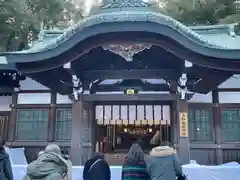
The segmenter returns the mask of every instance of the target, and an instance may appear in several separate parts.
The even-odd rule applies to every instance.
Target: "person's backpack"
[[[97,159],[90,167],[88,171],[89,173],[93,167],[99,162],[101,161],[101,159]]]
[[[97,159],[90,167],[88,171],[89,174],[90,172],[95,165],[99,162],[101,161],[101,159]],[[91,174],[92,179],[95,180],[97,179],[92,175]]]

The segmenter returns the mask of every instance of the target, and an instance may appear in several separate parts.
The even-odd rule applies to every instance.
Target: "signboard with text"
[[[179,121],[180,125],[180,137],[188,137],[188,113],[180,113],[179,117],[180,119],[180,123]]]
[[[127,89],[125,93],[129,95],[136,94],[136,93],[135,89]]]

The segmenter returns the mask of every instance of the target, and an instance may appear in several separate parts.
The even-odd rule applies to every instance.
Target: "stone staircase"
[[[124,159],[126,155],[126,153],[113,153],[109,154],[111,153],[106,153],[105,155],[105,159],[108,163],[109,165],[114,166],[118,166],[123,164]]]
[[[105,159],[108,163],[109,165],[114,166],[121,166],[123,163],[125,157],[127,153],[106,153],[105,155]],[[145,156],[146,159],[148,155],[147,153],[143,156]]]

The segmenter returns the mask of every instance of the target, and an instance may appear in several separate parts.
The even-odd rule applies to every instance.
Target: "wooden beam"
[[[56,78],[54,75],[49,72],[39,72],[41,73],[37,73],[29,75],[29,77],[30,77],[41,84],[49,88],[53,91],[57,92],[63,95],[70,94],[68,93],[72,91],[72,87],[69,86],[59,81],[61,80],[60,78]]]
[[[176,100],[176,98],[179,96],[175,94],[138,94],[134,95],[118,94],[84,94],[83,97],[83,101],[90,102],[106,102],[106,101],[110,102],[112,101],[121,102],[132,101],[130,102],[137,101],[153,101],[168,102]]]
[[[170,84],[170,92],[172,93],[176,93],[177,91],[178,83],[175,81],[171,81],[169,82]]]
[[[18,109],[40,109],[38,108],[43,109],[49,109],[50,108],[50,104],[17,104],[15,107]]]
[[[4,93],[2,94],[7,93],[11,93],[15,90],[14,89],[13,87],[1,87],[0,85],[0,93]]]
[[[94,86],[91,90],[91,92],[95,93],[96,92],[110,92],[119,91],[123,91],[129,88],[133,88],[139,91],[169,91],[169,87],[168,84],[153,84],[145,83],[147,84],[142,84],[138,86],[137,85],[131,86],[132,85],[127,86],[117,85],[119,84],[107,85],[102,85]]]
[[[188,70],[190,75],[192,76],[196,75],[196,76],[200,77],[201,80],[198,80],[195,85],[191,88],[190,89],[191,91],[205,94],[216,88],[222,83],[232,76],[233,74],[232,72],[214,69],[194,65],[193,67]]]
[[[222,83],[231,77],[232,76],[218,77],[214,78],[210,76],[208,77],[206,76],[202,78],[202,80],[197,83],[196,84],[194,87],[193,91],[196,92],[206,94],[217,87]]]
[[[46,141],[15,141],[13,142],[9,142],[11,143],[11,147],[44,147],[48,145],[50,143]],[[62,147],[68,147],[70,146],[70,142],[69,141],[67,142],[57,142],[58,145]]]
[[[72,68],[71,66],[71,62],[70,62],[68,63],[67,63],[63,65],[63,69],[64,69],[72,76],[76,75],[76,74]]]
[[[42,93],[51,93],[51,92],[50,88],[49,90],[45,89],[40,90],[42,89],[36,89],[34,90],[21,90],[17,93],[27,94],[31,94]]]
[[[181,72],[173,69],[135,69],[129,70],[123,69],[125,70],[100,70],[84,71],[83,74],[84,78],[93,79],[91,80],[102,79],[169,79],[174,80],[178,78],[181,74]]]
[[[240,92],[240,88],[218,88],[217,91],[220,92]]]

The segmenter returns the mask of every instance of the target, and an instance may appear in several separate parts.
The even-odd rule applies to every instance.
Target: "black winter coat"
[[[13,176],[12,169],[10,161],[9,156],[4,149],[5,148],[1,149],[0,150],[0,180],[13,180]]]
[[[97,157],[92,158],[87,161],[86,162],[84,166],[83,173],[83,180],[109,180],[111,179],[111,175],[110,168],[107,162],[103,159],[100,159],[102,158],[95,156]],[[99,158],[100,160],[97,162],[96,162]],[[92,167],[90,171],[89,170],[92,165]]]

